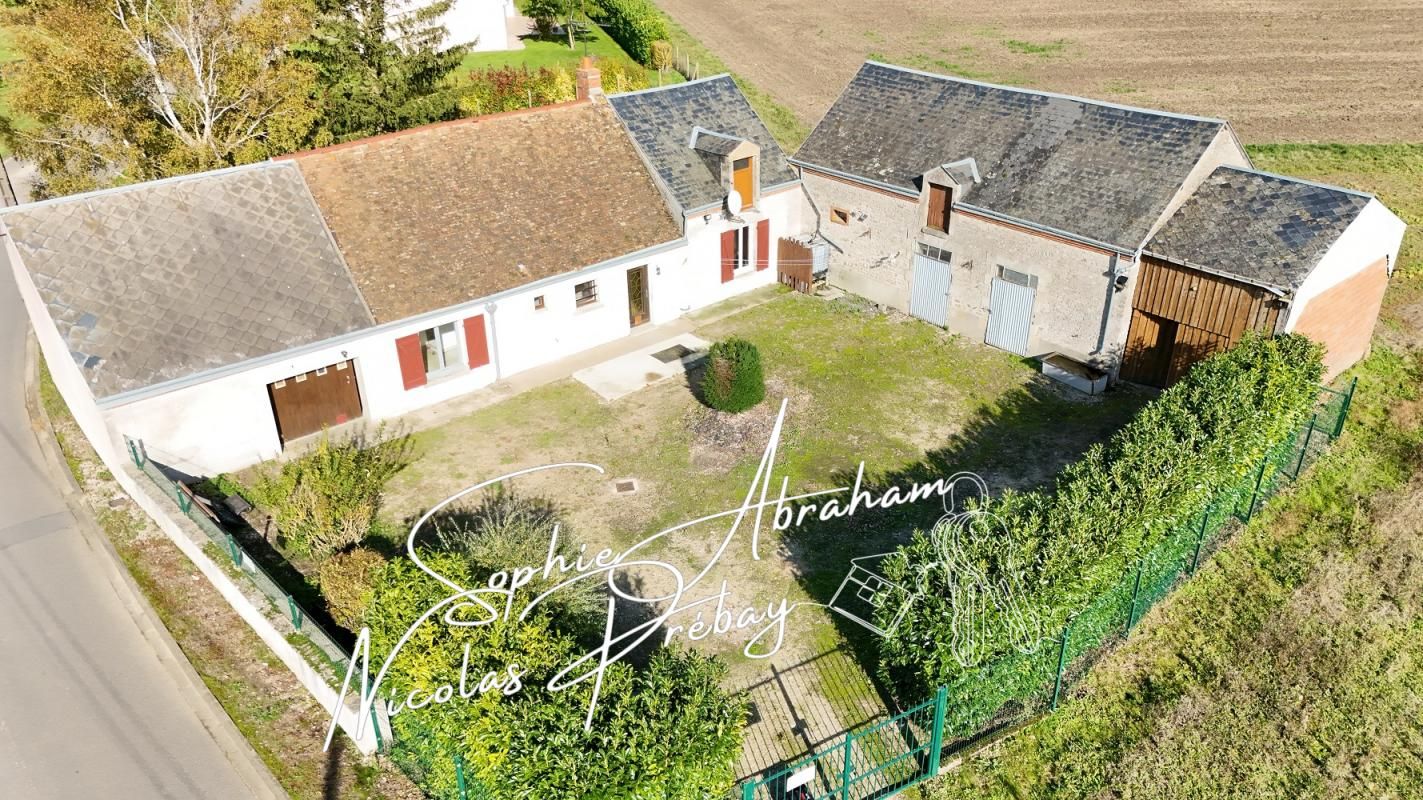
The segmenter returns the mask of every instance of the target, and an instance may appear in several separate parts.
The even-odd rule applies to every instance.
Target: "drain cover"
[[[636,479],[623,479],[615,481],[614,486],[615,492],[619,494],[630,494],[637,491],[638,485]]]
[[[670,363],[681,360],[687,356],[695,353],[696,351],[683,345],[678,344],[660,351],[653,353],[652,356],[663,363]]]

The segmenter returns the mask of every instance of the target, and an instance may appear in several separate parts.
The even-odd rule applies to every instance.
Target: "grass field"
[[[1274,146],[1252,150],[1259,167],[1375,191],[1414,225],[1393,281],[1372,356],[1354,371],[1361,381],[1347,433],[1295,488],[1281,495],[1193,579],[1152,611],[1128,643],[1099,663],[1062,709],[972,759],[933,789],[933,798],[1297,798],[1412,797],[1423,783],[1423,529],[1417,522],[1423,515],[1423,325],[1423,256],[1419,226],[1423,221],[1423,147]]]
[[[526,36],[522,50],[467,53],[457,71],[457,78],[470,71],[509,66],[524,67],[532,70],[553,66],[576,67],[585,53],[592,58],[613,59],[636,65],[629,55],[598,26],[590,24],[588,31],[575,40],[575,47],[569,48],[567,38],[555,36],[549,40]],[[662,73],[654,69],[646,69],[649,86],[683,82],[681,75],[672,70]]]
[[[1205,0],[1190,4],[1123,3],[1101,0],[1049,4],[1034,0],[1002,0],[928,4],[911,0],[834,4],[797,0],[769,3],[759,0],[655,0],[669,15],[747,81],[765,90],[807,124],[816,123],[867,56],[937,72],[1229,119],[1247,142],[1417,142],[1419,118],[1423,118],[1423,50],[1416,33],[1423,24],[1423,5],[1385,0],[1312,0],[1288,5],[1257,0]]]

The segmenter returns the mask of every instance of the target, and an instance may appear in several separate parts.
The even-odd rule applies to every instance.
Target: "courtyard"
[[[710,411],[696,398],[697,368],[609,402],[573,378],[557,380],[414,433],[416,461],[390,482],[383,514],[389,545],[402,547],[411,523],[436,503],[475,483],[537,466],[577,461],[601,466],[542,471],[507,481],[514,491],[553,500],[590,559],[604,547],[632,559],[655,559],[701,580],[686,592],[690,601],[712,597],[699,610],[670,618],[666,638],[720,655],[730,665],[729,688],[745,689],[754,705],[739,773],[751,775],[806,752],[846,730],[881,718],[891,704],[870,676],[875,635],[826,607],[855,559],[888,551],[945,512],[938,497],[823,521],[816,513],[783,531],[772,530],[770,513],[754,534],[750,517],[731,535],[731,514],[684,527],[683,523],[738,509],[753,487],[783,399],[787,407],[768,486],[772,499],[786,483],[788,497],[852,486],[863,461],[862,486],[876,496],[968,470],[981,474],[993,492],[1034,486],[1125,422],[1149,396],[1128,388],[1091,398],[1043,379],[1032,363],[847,296],[831,299],[775,290],[747,309],[710,309],[693,319],[693,334],[710,342],[735,334],[754,342],[761,352],[767,381],[767,401],[737,416]],[[678,581],[666,569],[631,570],[631,593],[643,597],[668,597]],[[737,622],[707,633],[720,610]]]

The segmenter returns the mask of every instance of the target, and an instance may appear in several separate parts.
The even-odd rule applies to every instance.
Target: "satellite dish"
[[[729,215],[734,216],[738,215],[742,209],[742,199],[738,191],[732,189],[726,196],[725,200],[726,210]]]

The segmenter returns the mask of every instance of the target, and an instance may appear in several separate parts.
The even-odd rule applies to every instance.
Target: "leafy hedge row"
[[[593,649],[579,600],[565,587],[526,622],[498,622],[482,627],[453,626],[436,619],[421,625],[394,661],[380,695],[404,699],[412,689],[423,699],[444,685],[458,685],[463,669],[471,695],[394,713],[395,757],[434,799],[457,798],[455,755],[462,757],[467,782],[482,787],[488,800],[558,797],[683,800],[728,796],[746,713],[744,701],[720,689],[726,665],[688,650],[660,648],[641,669],[622,661],[610,666],[604,676],[590,730],[583,730],[593,688],[592,679],[557,692],[544,687],[558,671]],[[436,547],[421,552],[421,559],[438,573],[467,588],[488,580],[491,565],[539,564],[547,554],[552,509],[541,501],[497,496],[437,523]],[[450,592],[404,556],[388,561],[375,577],[363,618],[371,631],[372,655],[380,660],[418,616]],[[510,606],[516,610],[550,586],[536,581],[520,589]],[[579,552],[576,540],[560,527],[561,553],[572,564]],[[481,692],[475,688],[491,673],[504,685]],[[506,680],[511,667],[521,673],[517,690]],[[456,617],[480,618],[481,613],[467,609]],[[594,638],[601,640],[603,620],[600,616]]]
[[[667,38],[667,29],[661,12],[648,0],[600,0],[594,19],[602,25],[610,36],[636,61],[645,66],[653,66],[653,42]]]
[[[955,727],[970,728],[987,720],[1005,701],[1040,688],[1016,677],[1042,658],[1022,654],[1032,639],[1053,641],[1067,620],[1119,585],[1122,577],[1171,533],[1207,508],[1215,498],[1239,486],[1272,450],[1287,442],[1313,408],[1322,371],[1320,348],[1302,336],[1248,336],[1231,350],[1200,363],[1180,383],[1162,393],[1105,444],[1096,445],[1058,476],[1051,492],[1006,492],[958,527],[955,568],[945,568],[941,544],[922,530],[884,563],[889,578],[924,589],[892,636],[881,641],[881,672],[905,697],[920,697],[940,685],[949,685]],[[971,572],[981,585],[1007,590],[972,610],[973,620],[953,598]]]

